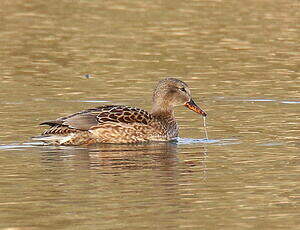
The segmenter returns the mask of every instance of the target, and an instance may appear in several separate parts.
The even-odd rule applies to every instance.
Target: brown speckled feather
[[[147,125],[151,121],[152,117],[149,113],[142,109],[125,106],[119,105],[108,105],[86,110],[64,117],[58,119],[53,121],[47,121],[40,124],[43,125],[48,125],[52,127],[45,131],[42,135],[51,134],[64,134],[81,131],[87,131],[91,129],[100,128],[105,124],[110,123],[117,125],[117,124],[124,123],[124,124],[137,123]]]

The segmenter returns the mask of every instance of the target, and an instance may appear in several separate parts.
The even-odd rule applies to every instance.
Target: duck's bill
[[[203,110],[191,99],[191,100],[185,103],[184,105],[191,110],[199,114],[200,114],[205,117],[207,116],[207,113]]]

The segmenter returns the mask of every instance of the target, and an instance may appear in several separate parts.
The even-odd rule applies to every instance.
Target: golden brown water
[[[2,0],[0,4],[0,93],[1,97],[0,124],[0,229],[198,229],[300,229],[300,124],[300,73],[300,53],[299,0],[268,0],[155,1],[119,0],[113,1],[64,0],[32,1]],[[183,107],[176,109],[176,116],[181,127],[178,142],[143,145],[103,145],[87,147],[50,147],[33,145],[29,137],[37,135],[43,130],[37,123],[105,103],[133,105],[149,110],[151,106],[151,93],[156,82],[167,76],[179,77],[190,85],[194,99],[208,114],[206,121],[209,141],[205,141],[205,135],[202,118]],[[85,78],[85,74],[91,74],[90,79]]]

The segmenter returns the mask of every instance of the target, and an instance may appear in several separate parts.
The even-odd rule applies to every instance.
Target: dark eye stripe
[[[186,92],[186,91],[184,87],[178,89],[182,90],[180,91]]]

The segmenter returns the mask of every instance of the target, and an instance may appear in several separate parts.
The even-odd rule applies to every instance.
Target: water
[[[23,1],[0,1],[1,44],[0,49],[0,105],[0,229],[218,229],[296,229],[300,228],[299,107],[300,100],[299,49],[299,2],[293,0],[255,1],[151,1],[60,1],[52,0],[45,2],[34,0],[29,2]],[[46,146],[31,142],[30,137],[38,135],[44,130],[38,123],[103,104],[127,104],[150,110],[152,90],[157,81],[168,76],[178,77],[189,84],[195,102],[208,113],[207,127],[203,127],[202,118],[184,107],[177,107],[176,114],[180,127],[180,136],[175,142],[134,145],[101,145],[85,147],[64,147]]]

